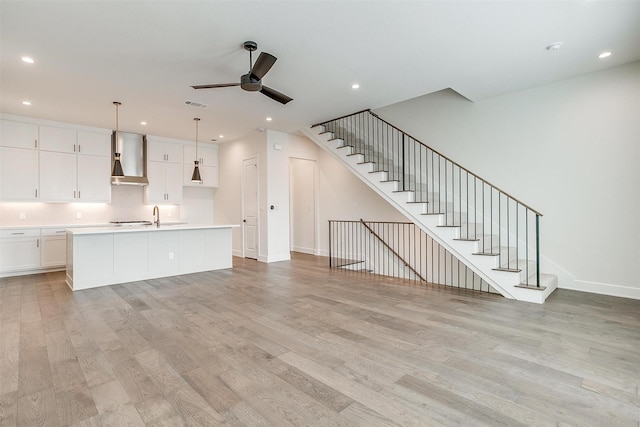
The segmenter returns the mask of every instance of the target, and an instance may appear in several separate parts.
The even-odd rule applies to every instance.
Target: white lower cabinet
[[[40,269],[40,229],[13,229],[11,230],[2,230],[0,233],[0,273],[28,270]]]
[[[66,233],[64,229],[42,229],[41,248],[41,268],[55,268],[64,267],[66,264]]]

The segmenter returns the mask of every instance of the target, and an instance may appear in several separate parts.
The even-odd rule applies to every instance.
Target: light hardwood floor
[[[103,426],[131,425],[328,426],[436,426],[440,425],[577,426],[640,426],[640,302],[558,289],[543,306],[511,301],[496,295],[421,285],[405,281],[327,269],[327,259],[295,254],[293,261],[268,264],[234,258],[234,269],[139,282],[71,293],[60,273],[0,279],[0,425]]]

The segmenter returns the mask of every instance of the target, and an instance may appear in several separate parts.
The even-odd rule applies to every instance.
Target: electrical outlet
[[[173,252],[169,252],[168,256],[169,260],[173,260],[174,258],[174,254]]]
[[[76,217],[77,219],[81,219],[82,217],[82,212],[78,211],[77,213],[76,211]]]
[[[26,213],[22,212],[19,215],[19,219],[22,220],[26,220]]]

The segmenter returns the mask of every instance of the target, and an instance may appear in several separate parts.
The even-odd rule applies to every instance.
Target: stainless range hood
[[[148,180],[146,175],[147,146],[146,135],[131,133],[114,131],[112,134],[112,154],[118,152],[121,154],[121,160],[124,176],[112,177],[112,184],[117,185],[137,185],[141,186],[148,185]]]

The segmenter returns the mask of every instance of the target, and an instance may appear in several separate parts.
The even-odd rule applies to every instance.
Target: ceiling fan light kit
[[[262,79],[275,63],[277,58],[269,53],[261,52],[254,65],[252,58],[252,53],[257,50],[257,43],[253,41],[245,41],[242,47],[250,53],[250,68],[248,73],[241,76],[239,83],[228,83],[190,86],[195,89],[204,89],[228,87],[235,86],[240,86],[244,91],[256,92],[258,91],[264,95],[282,104],[286,104],[294,99],[262,84]]]

